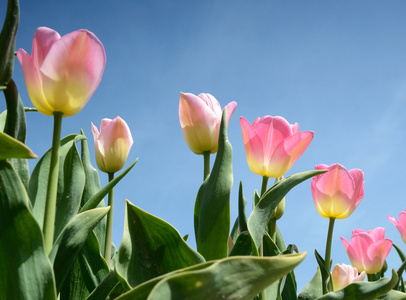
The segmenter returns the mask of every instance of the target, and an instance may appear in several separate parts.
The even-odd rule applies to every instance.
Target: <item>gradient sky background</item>
[[[203,157],[192,153],[184,141],[178,117],[179,91],[197,94],[204,92],[213,94],[223,107],[232,100],[239,103],[229,125],[229,139],[233,146],[234,180],[231,203],[232,223],[237,215],[237,194],[239,181],[243,182],[245,196],[251,207],[253,190],[260,189],[261,177],[250,172],[246,160],[238,117],[243,116],[252,123],[256,117],[281,115],[291,123],[297,122],[302,130],[314,130],[315,136],[309,148],[286,175],[313,169],[314,165],[340,163],[348,169],[361,168],[365,175],[365,196],[356,210],[347,220],[336,220],[332,254],[333,263],[350,263],[339,236],[350,239],[352,230],[358,228],[366,230],[381,226],[386,228],[386,235],[406,251],[406,247],[394,225],[387,220],[386,215],[398,216],[406,207],[405,167],[406,161],[406,36],[405,1],[99,1],[35,1],[21,0],[21,18],[16,47],[31,53],[32,38],[37,27],[48,26],[63,35],[82,28],[92,31],[103,42],[108,61],[100,86],[84,109],[78,115],[63,119],[62,136],[85,130],[94,162],[94,148],[90,122],[99,125],[102,118],[114,118],[119,115],[129,124],[135,141],[126,165],[139,157],[139,162],[115,189],[113,242],[118,246],[122,239],[125,198],[144,210],[169,222],[183,235],[190,234],[188,242],[194,249],[193,219],[194,201],[203,177]],[[278,224],[287,244],[294,243],[302,251],[308,251],[308,256],[296,270],[299,291],[316,272],[315,249],[324,256],[328,220],[318,215],[312,200],[309,180],[288,193],[285,214]],[[53,118],[36,113],[27,113],[28,130],[27,144],[38,156],[42,156],[51,144]],[[25,106],[32,106],[26,90],[20,64],[16,59],[14,78],[19,88]],[[393,248],[388,258],[389,267],[397,269],[401,263]],[[0,1],[0,14],[4,18],[6,1]],[[100,173],[103,186],[107,180],[107,174]]]

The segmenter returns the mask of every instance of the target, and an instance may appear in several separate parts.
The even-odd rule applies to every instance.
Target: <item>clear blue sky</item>
[[[113,242],[118,246],[122,238],[124,215],[124,199],[169,222],[183,235],[190,233],[189,243],[194,247],[193,216],[195,197],[202,180],[203,158],[192,153],[184,141],[178,118],[179,92],[210,93],[218,99],[222,107],[232,100],[239,104],[229,124],[229,137],[234,149],[234,183],[231,202],[231,219],[236,218],[238,182],[243,181],[245,196],[251,205],[253,189],[260,189],[261,177],[250,172],[246,161],[239,122],[240,115],[252,122],[258,117],[280,115],[292,123],[297,122],[302,130],[314,130],[316,138],[287,175],[312,169],[318,164],[340,163],[349,169],[361,168],[365,175],[365,196],[358,208],[348,219],[336,221],[332,253],[333,263],[350,263],[339,236],[349,239],[354,228],[366,230],[381,226],[386,228],[387,236],[406,251],[406,247],[394,225],[387,220],[386,215],[397,216],[406,206],[405,168],[406,164],[406,34],[406,1],[143,1],[54,1],[35,1],[21,0],[21,18],[16,47],[31,53],[32,37],[37,27],[46,26],[55,29],[62,35],[83,28],[93,31],[105,46],[107,63],[101,84],[85,108],[78,115],[63,119],[62,136],[78,132],[82,127],[89,139],[92,156],[94,151],[90,122],[99,125],[102,118],[114,118],[119,115],[127,122],[133,134],[134,142],[127,165],[139,156],[139,162],[115,189],[115,202]],[[308,257],[296,270],[299,290],[310,280],[316,269],[314,248],[324,255],[328,220],[318,215],[313,203],[309,180],[288,193],[285,215],[278,223],[287,244],[295,243],[301,251],[308,251]],[[28,131],[27,144],[41,157],[51,144],[52,118],[34,113],[27,113]],[[26,106],[32,106],[26,91],[20,65],[16,59],[14,78]],[[401,264],[393,248],[388,259],[389,267],[396,268]],[[0,14],[5,15],[5,1],[1,1]],[[102,184],[106,183],[106,175],[101,172]]]

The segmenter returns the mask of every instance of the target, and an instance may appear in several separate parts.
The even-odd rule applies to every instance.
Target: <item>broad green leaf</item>
[[[118,280],[116,271],[115,270],[111,270],[108,274],[103,280],[92,292],[86,299],[87,300],[92,300],[107,299],[107,298],[110,293],[115,287],[117,284],[121,284]]]
[[[85,243],[87,238],[94,228],[107,213],[111,207],[107,207],[105,208],[98,208],[81,213],[75,216],[69,223],[56,240],[49,256],[53,265],[56,282],[57,291],[59,292],[68,273],[74,263],[77,256]]]
[[[305,286],[298,296],[298,300],[314,300],[323,295],[322,282],[322,278],[320,269],[318,266],[316,273],[309,283]]]
[[[13,158],[36,158],[37,156],[24,144],[17,140],[2,132],[0,132],[0,160],[3,160]]]
[[[117,176],[112,180],[110,181],[94,195],[90,198],[80,210],[80,212],[83,212],[90,209],[96,208],[103,199],[109,192],[134,166],[138,160],[138,157],[134,162]]]
[[[229,256],[250,255],[251,255],[252,251],[252,243],[253,245],[252,239],[248,231],[244,231],[239,234],[237,239],[234,245],[229,254]]]
[[[251,299],[259,292],[275,281],[282,277],[297,266],[305,257],[306,253],[288,255],[273,257],[258,257],[236,256],[210,262],[175,272],[164,277],[160,280],[156,278],[139,286],[116,299],[123,300],[127,299],[138,300],[147,299],[151,300],[160,299],[185,299],[192,300],[209,299],[213,300],[220,299]]]
[[[230,195],[233,182],[232,159],[232,147],[227,137],[226,112],[224,108],[219,137],[218,150],[211,174],[203,183],[198,192],[195,205],[194,216],[195,233],[197,248],[198,252],[202,254],[206,260],[218,259],[227,257],[228,253],[228,240],[230,229]]]
[[[382,296],[378,297],[378,299],[383,300],[402,300],[406,299],[406,293],[398,291],[393,290],[389,291],[389,292]]]
[[[182,268],[203,262],[204,258],[187,244],[183,239],[177,230],[168,223],[154,216],[149,214],[126,201],[125,225],[124,230],[123,239],[118,252],[118,257],[116,265],[116,270],[122,283],[128,289],[157,276]]]
[[[78,211],[84,184],[84,175],[80,160],[78,162],[78,156],[75,143],[85,137],[77,134],[73,134],[62,139],[60,143],[60,152],[57,203],[56,221],[57,227],[55,231],[55,239],[63,228]],[[51,153],[49,149],[39,161],[32,172],[28,188],[28,192],[33,208],[33,214],[41,228],[43,226],[46,198],[46,194],[48,182]],[[62,220],[58,220],[58,216],[62,216]],[[80,186],[72,185],[77,183]],[[68,171],[64,175],[64,170]],[[75,168],[70,171],[69,168]]]
[[[234,245],[236,242],[237,238],[239,234],[239,229],[238,220],[238,216],[235,221],[231,231],[230,233],[230,237]]]
[[[18,0],[8,0],[7,11],[5,21],[2,30],[0,34],[0,85],[4,85],[9,82],[13,73],[14,63],[15,45],[16,37],[19,21],[19,5]]]
[[[321,297],[317,298],[317,300],[333,300],[358,299],[369,300],[376,299],[390,291],[397,282],[398,278],[396,271],[392,269],[392,278],[385,277],[373,282],[356,282],[349,285],[343,289],[338,291],[328,293]]]
[[[20,179],[8,161],[0,161],[0,276],[0,299],[56,299],[55,284],[52,270],[52,266],[45,252],[42,234],[40,228],[28,209],[29,201],[26,191]]]
[[[5,123],[4,132],[14,138],[25,144],[26,136],[26,118],[25,113],[24,106],[19,94],[16,86],[12,78],[7,85],[7,89],[3,91],[5,96],[7,107],[6,121]],[[26,159],[18,158],[14,158],[10,160],[10,161],[14,169],[21,179],[26,189],[28,188],[29,176],[29,172],[28,163]]]
[[[318,250],[315,250],[315,254],[316,260],[318,264],[321,273],[322,279],[322,287],[323,291],[331,291],[332,289],[331,285],[332,283],[330,270],[327,269],[325,265],[325,261],[317,251]]]
[[[293,187],[302,182],[317,175],[321,174],[326,172],[326,170],[313,170],[292,175],[291,177],[280,179],[282,180],[275,184],[269,189],[268,189],[260,199],[259,203],[256,205],[250,216],[248,220],[248,228],[257,248],[259,248],[261,241],[270,219],[273,211],[282,199]]]

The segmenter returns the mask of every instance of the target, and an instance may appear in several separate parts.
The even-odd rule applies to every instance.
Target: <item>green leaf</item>
[[[327,269],[325,265],[325,261],[317,251],[318,250],[315,250],[315,254],[316,260],[320,269],[321,274],[322,278],[322,287],[323,291],[327,291],[332,290],[331,287],[331,282],[332,284],[331,278],[331,274],[329,270]]]
[[[80,210],[80,212],[83,212],[90,209],[96,208],[103,199],[110,191],[134,166],[137,163],[138,159],[138,157],[133,163],[107,184],[88,200],[85,204]]]
[[[203,257],[189,246],[183,239],[177,230],[165,221],[147,213],[137,207],[126,201],[125,225],[124,230],[123,239],[118,252],[118,257],[116,266],[116,270],[123,285],[128,289],[157,276],[182,268],[203,262]]]
[[[84,174],[75,144],[77,141],[85,138],[84,136],[73,134],[62,139],[60,143],[60,152],[58,186],[56,220],[55,218],[56,225],[54,238],[58,236],[63,228],[78,211],[83,190],[84,180]],[[28,192],[33,208],[33,214],[42,229],[45,210],[45,205],[47,196],[46,194],[48,182],[51,153],[50,148],[39,161],[32,172],[28,188]],[[61,215],[61,220],[58,219]]]
[[[53,265],[56,282],[57,291],[59,292],[65,279],[75,260],[79,252],[85,243],[88,236],[99,222],[107,213],[110,209],[110,207],[98,208],[81,213],[75,216],[62,232],[55,242],[50,254],[49,257]]]
[[[26,191],[20,179],[8,161],[0,161],[0,276],[0,299],[56,299],[55,284],[51,264],[45,252],[42,234],[40,228],[28,209],[29,201]]]
[[[198,252],[202,254],[206,260],[212,260],[227,257],[228,253],[228,240],[230,228],[230,195],[233,182],[232,159],[232,147],[227,138],[227,126],[225,116],[226,112],[224,108],[219,137],[218,150],[211,174],[203,183],[198,192],[195,205],[194,216],[195,233],[197,248]]]
[[[401,282],[402,274],[405,269],[406,265],[406,256],[402,251],[400,248],[400,247],[393,243],[393,246],[397,252],[402,262],[402,264],[398,270],[397,273],[399,278],[398,282],[393,289],[398,290],[401,288]]]
[[[116,271],[115,270],[111,270],[110,272],[103,280],[92,292],[86,299],[87,300],[92,300],[107,299],[107,298],[112,290],[114,289],[117,284],[121,284],[118,280]]]
[[[298,296],[298,300],[314,300],[323,295],[322,282],[322,278],[320,269],[318,266],[316,273],[309,283],[305,286]]]
[[[205,299],[252,299],[257,293],[282,277],[297,266],[305,257],[306,253],[288,255],[273,257],[251,257],[241,256],[231,257],[209,262],[174,272],[166,275],[159,278],[155,278],[141,285],[121,296],[116,300],[124,300],[128,299],[137,300],[147,299],[151,300],[158,299],[186,299],[190,300]]]
[[[238,207],[238,220],[239,224],[240,232],[247,231],[248,231],[247,220],[245,209],[247,202],[243,194],[243,190],[242,183],[240,180],[239,190]]]
[[[19,21],[19,5],[18,0],[8,0],[7,11],[5,21],[2,30],[0,34],[0,85],[4,85],[8,83],[11,78],[13,71],[14,64],[15,46],[16,37]]]
[[[273,211],[286,194],[295,186],[300,183],[306,180],[315,176],[326,172],[326,170],[313,170],[292,175],[291,177],[280,179],[282,180],[275,184],[269,189],[268,189],[260,199],[259,203],[256,205],[250,216],[248,220],[248,229],[251,234],[257,248],[259,248],[261,241],[270,219]]]
[[[229,256],[250,255],[251,255],[252,251],[252,239],[248,231],[244,231],[239,234],[237,239],[234,245],[229,254]]]
[[[406,299],[406,293],[398,291],[393,290],[389,291],[389,292],[382,296],[378,297],[378,299],[385,300],[402,300]]]
[[[238,220],[238,216],[235,221],[231,231],[230,233],[230,237],[234,245],[236,242],[237,238],[239,234],[239,229]]]
[[[321,297],[317,298],[317,300],[336,300],[343,299],[341,300],[350,299],[362,299],[364,300],[375,299],[389,292],[392,288],[398,282],[398,277],[396,271],[392,269],[392,278],[385,277],[373,282],[356,282],[349,285],[343,289],[338,291],[328,293]]]
[[[37,156],[24,144],[17,140],[2,132],[0,132],[0,160],[3,160],[11,158],[37,158]]]

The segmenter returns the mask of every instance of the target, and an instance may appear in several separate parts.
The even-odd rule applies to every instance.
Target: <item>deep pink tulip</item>
[[[336,264],[333,269],[332,273],[331,273],[334,291],[337,291],[342,289],[354,282],[361,281],[363,281],[365,277],[365,271],[358,275],[358,271],[355,267],[345,264]]]
[[[86,104],[95,91],[101,80],[106,61],[104,47],[94,34],[86,30],[77,30],[62,37],[55,31],[49,28],[41,27],[36,30],[33,40],[32,51],[31,57],[24,49],[17,50],[17,56],[22,66],[27,89],[33,105],[42,113],[46,115],[53,115],[54,111],[63,112],[63,117],[74,115],[80,111]]]
[[[263,176],[277,178],[283,176],[292,166],[308,147],[315,133],[311,131],[299,132],[299,126],[296,122],[294,125],[289,124],[284,118],[278,116],[274,117],[270,116],[266,116],[261,118],[257,118],[252,126],[245,118],[241,117],[240,121],[247,160],[249,167],[253,173]]]
[[[125,121],[119,117],[114,118],[116,119],[102,119],[100,126],[100,133],[95,125],[91,123],[92,132],[94,137],[96,160],[97,165],[100,170],[107,173],[113,173],[122,169],[125,163],[133,143],[133,139],[129,128]]]
[[[364,175],[362,171],[358,169],[347,171],[344,167],[339,164],[334,164],[330,166],[320,164],[315,167],[316,170],[328,170],[328,172],[322,174],[314,177],[311,182],[311,187],[314,203],[319,214],[324,217],[328,218],[332,217],[341,219],[349,217],[359,204],[364,195]]]
[[[191,150],[196,154],[202,154],[205,152],[216,153],[218,149],[218,144],[219,132],[222,115],[222,110],[220,105],[216,98],[209,94],[202,93],[197,96],[190,93],[180,93],[179,112],[179,117],[185,140]],[[233,101],[225,107],[226,111],[227,125],[237,105],[237,103]]]
[[[385,229],[380,227],[367,231],[365,231],[358,229],[352,231],[352,235],[349,244],[345,238],[341,237],[341,240],[347,252],[352,265],[360,272],[364,271],[368,274],[372,274],[377,273],[381,270],[385,260],[391,249],[393,242],[389,239],[385,239]]]
[[[406,243],[406,208],[404,211],[399,214],[399,216],[398,220],[391,216],[387,216],[387,217],[396,227],[401,235],[403,241]]]

